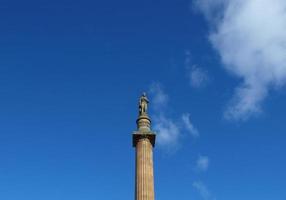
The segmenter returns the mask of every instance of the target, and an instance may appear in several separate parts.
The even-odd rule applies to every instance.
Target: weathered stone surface
[[[145,94],[143,94],[139,102],[139,116],[137,120],[137,131],[133,135],[133,145],[136,149],[136,169],[135,196],[135,200],[154,200],[154,183],[153,162],[153,148],[155,145],[155,140],[156,136],[151,130],[151,121],[148,115],[147,110],[147,105],[149,102]]]
[[[137,142],[136,149],[136,196],[135,200],[154,200],[154,185],[153,164],[153,147],[149,139],[147,138],[142,138]]]

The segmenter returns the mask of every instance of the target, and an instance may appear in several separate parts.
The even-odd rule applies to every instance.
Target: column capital
[[[135,131],[133,134],[133,147],[136,147],[137,143],[140,139],[147,138],[148,138],[153,147],[155,146],[155,144],[156,134],[154,132],[150,131],[143,131],[137,130],[139,131]]]

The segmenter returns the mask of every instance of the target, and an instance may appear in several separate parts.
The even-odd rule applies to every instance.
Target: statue
[[[149,101],[146,95],[146,93],[143,93],[141,97],[140,96],[139,105],[139,115],[147,115],[147,110]]]

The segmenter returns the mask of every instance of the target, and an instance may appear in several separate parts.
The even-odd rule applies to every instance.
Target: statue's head
[[[146,97],[146,92],[143,92],[142,96],[145,97]]]

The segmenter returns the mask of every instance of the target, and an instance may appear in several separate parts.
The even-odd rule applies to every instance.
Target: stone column
[[[142,136],[144,137],[140,138],[136,145],[136,184],[135,199],[138,200],[154,200],[154,185],[153,164],[153,147],[149,139],[149,138]]]
[[[151,121],[147,113],[147,103],[149,102],[145,94],[143,94],[139,102],[139,116],[137,120],[137,130],[133,135],[133,145],[136,149],[136,167],[135,171],[136,175],[135,186],[135,200],[154,200],[154,184],[153,161],[153,148],[155,144],[155,134],[151,130]]]

